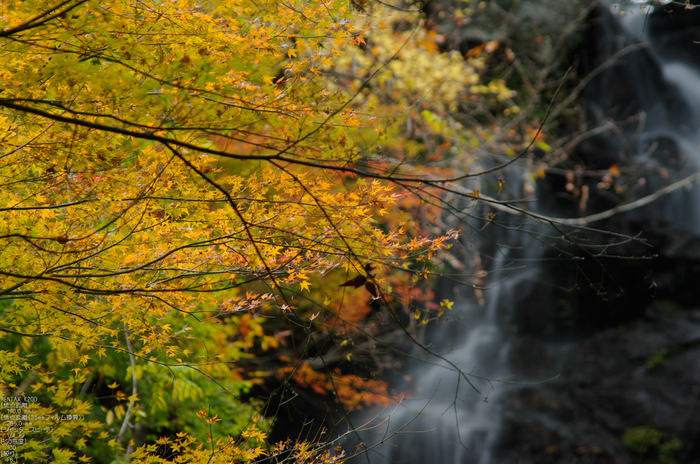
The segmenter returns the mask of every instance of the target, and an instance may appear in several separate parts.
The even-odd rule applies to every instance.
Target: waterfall
[[[425,337],[431,353],[416,353],[424,360],[415,362],[402,375],[413,379],[411,395],[376,417],[363,417],[367,424],[358,424],[363,442],[371,447],[369,457],[371,463],[391,463],[492,464],[500,433],[499,397],[507,390],[512,372],[509,363],[515,311],[523,305],[523,296],[541,276],[541,269],[533,264],[542,262],[545,246],[531,238],[528,232],[535,234],[542,231],[541,225],[529,224],[521,217],[507,215],[497,224],[478,223],[466,237],[465,248],[476,245],[484,274],[481,284],[492,289],[484,290],[483,298],[458,298],[453,309]],[[500,174],[515,191],[519,191],[523,167],[516,164]],[[481,229],[488,234],[488,240],[480,237]],[[552,259],[554,265],[567,259]],[[450,292],[449,297],[454,299],[454,292]]]
[[[427,357],[428,362],[415,365],[408,373],[415,381],[413,397],[406,399],[399,405],[387,411],[382,422],[374,421],[370,426],[375,427],[365,438],[366,443],[375,443],[395,433],[389,442],[394,446],[382,447],[376,451],[388,458],[386,462],[415,463],[462,463],[489,464],[491,460],[491,448],[498,438],[499,418],[496,412],[500,388],[494,389],[490,383],[479,377],[497,379],[507,374],[509,347],[502,320],[513,307],[517,287],[526,277],[519,275],[500,284],[497,295],[489,295],[483,305],[473,302],[456,303],[454,316],[440,325],[431,336],[431,349],[439,353],[441,358]],[[496,259],[495,266],[506,267],[508,255],[502,255]],[[385,462],[373,455],[372,462]],[[450,340],[447,345],[438,340]]]
[[[579,266],[586,256],[568,256],[545,246],[536,236],[552,232],[546,225],[514,216],[499,215],[503,229],[492,223],[485,230],[491,240],[473,240],[488,274],[482,303],[473,298],[457,302],[449,318],[438,323],[426,338],[431,352],[399,375],[413,379],[410,397],[380,413],[357,423],[371,463],[425,464],[490,464],[503,461],[501,449],[510,446],[503,432],[504,417],[519,413],[507,410],[504,398],[518,388],[517,382],[542,380],[564,368],[571,338],[636,319],[649,298],[644,292],[654,285],[639,265],[623,268],[642,290],[625,289],[625,276],[610,275],[605,299],[581,276],[601,275],[601,282],[611,273],[601,265]],[[614,180],[620,191],[610,190],[597,178],[580,180],[591,192],[587,211],[579,212],[579,200],[565,198],[567,178],[550,173],[538,185],[535,204],[528,207],[541,215],[565,218],[590,215],[649,198],[661,189],[690,178],[698,170],[700,138],[700,59],[700,49],[688,51],[688,39],[678,45],[680,29],[668,25],[669,15],[636,7],[636,14],[612,15],[608,7],[598,6],[591,12],[582,48],[576,52],[580,75],[596,74],[583,92],[590,127],[609,127],[586,136],[572,152],[565,169],[578,165],[584,169],[604,172],[614,166],[621,172]],[[634,236],[644,224],[662,223],[700,235],[700,189],[691,178],[684,186],[641,206],[589,225]],[[515,339],[524,333],[541,340],[547,363],[536,376],[523,371],[512,362]],[[558,420],[539,415],[537,420],[553,429],[560,427]],[[584,230],[579,236],[584,240],[606,240]],[[504,175],[519,179],[517,162]],[[474,231],[484,227],[484,223],[474,223]]]

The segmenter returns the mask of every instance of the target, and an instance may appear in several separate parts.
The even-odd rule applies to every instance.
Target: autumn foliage
[[[381,330],[367,318],[380,307],[385,321],[414,300],[430,303],[430,296],[415,286],[458,233],[412,223],[412,212],[421,205],[437,219],[440,190],[422,183],[426,169],[391,168],[391,159],[372,157],[377,141],[390,134],[392,154],[408,161],[419,156],[415,142],[392,133],[391,113],[409,100],[431,92],[431,87],[388,87],[391,80],[412,74],[411,61],[385,55],[411,39],[409,32],[392,36],[386,10],[368,14],[346,1],[299,2],[232,0],[211,1],[70,0],[50,2],[3,1],[0,10],[0,371],[3,396],[31,396],[32,429],[12,450],[27,461],[98,462],[129,459],[147,462],[241,462],[272,455],[302,462],[334,462],[341,458],[314,441],[267,446],[265,433],[271,421],[258,414],[265,408],[250,392],[266,383],[291,383],[320,395],[335,393],[344,410],[391,401],[385,384],[364,372],[343,371],[337,359],[326,365],[315,360],[336,346],[340,360],[352,362],[352,348]],[[451,55],[439,58],[456,71],[441,76],[428,103],[411,109],[400,122],[417,121],[440,137],[452,130],[441,115],[459,98],[511,97],[501,83],[479,87],[478,62]],[[417,43],[405,49],[439,57],[434,37],[415,24]],[[360,59],[352,76],[347,60],[353,52]],[[432,173],[451,174],[450,166]]]

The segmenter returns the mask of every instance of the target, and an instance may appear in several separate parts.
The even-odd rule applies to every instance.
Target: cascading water
[[[362,439],[368,443],[378,443],[393,435],[388,441],[391,446],[380,447],[371,456],[371,462],[485,464],[492,463],[492,450],[499,436],[498,398],[504,386],[496,380],[511,374],[508,368],[509,348],[509,328],[504,321],[512,317],[511,311],[517,307],[518,288],[536,275],[534,269],[505,270],[514,266],[514,253],[519,255],[515,262],[522,263],[539,258],[540,249],[527,250],[515,244],[523,238],[516,232],[509,240],[516,253],[505,250],[495,255],[490,268],[503,270],[492,277],[504,279],[506,274],[512,275],[498,285],[498,295],[489,295],[482,304],[475,302],[457,302],[452,315],[429,336],[431,350],[436,356],[427,356],[427,362],[418,364],[405,374],[416,379],[412,396],[390,411],[380,420],[375,420],[366,428],[372,428]]]
[[[504,398],[518,388],[501,381],[521,370],[513,361],[513,345],[523,333],[545,340],[541,344],[550,373],[564,368],[571,334],[587,333],[634,319],[647,300],[644,291],[625,289],[624,278],[616,278],[599,262],[589,269],[575,261],[586,256],[564,256],[532,237],[552,231],[542,224],[503,214],[500,233],[494,223],[486,231],[491,240],[477,245],[487,276],[484,284],[495,287],[487,291],[482,302],[470,300],[456,303],[452,318],[441,322],[427,338],[432,352],[400,375],[415,378],[411,397],[359,427],[371,463],[489,464],[499,462],[522,462],[505,458],[507,449],[513,448],[513,422],[522,427],[526,419],[510,420],[510,432],[503,434],[504,417],[519,413],[505,411]],[[579,69],[592,77],[584,91],[590,127],[604,128],[587,135],[573,150],[565,168],[583,175],[574,181],[563,175],[549,175],[538,185],[537,202],[529,208],[541,215],[572,219],[589,216],[646,198],[652,200],[626,212],[619,212],[590,226],[609,229],[636,236],[640,223],[661,222],[700,233],[700,188],[691,189],[698,166],[700,105],[700,63],[666,40],[670,32],[662,13],[627,15],[624,26],[606,7],[598,6],[590,14],[584,48],[578,51]],[[601,288],[565,291],[587,286],[585,280],[596,274],[610,279],[612,303],[597,304]],[[561,419],[537,413],[537,427],[558,430],[568,437]],[[572,181],[590,192],[586,204],[570,195]],[[600,172],[610,172],[611,165],[621,172],[613,190]],[[660,189],[686,179],[684,186],[664,195],[654,194]],[[645,289],[649,286],[648,275],[629,273]],[[519,179],[517,163],[499,175]],[[539,457],[527,462],[564,462]],[[513,380],[536,380],[526,372]],[[582,240],[601,240],[583,231]],[[556,318],[545,307],[559,307]],[[588,310],[593,305],[601,307],[597,312]],[[638,43],[643,36],[651,45]]]

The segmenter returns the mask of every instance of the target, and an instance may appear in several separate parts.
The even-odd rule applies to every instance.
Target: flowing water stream
[[[519,366],[513,364],[511,354],[514,339],[524,328],[518,325],[531,312],[537,312],[546,302],[547,285],[569,290],[584,284],[573,259],[553,252],[536,236],[553,232],[544,225],[515,216],[503,218],[502,229],[490,225],[490,240],[480,240],[477,234],[467,234],[466,245],[478,248],[485,269],[489,271],[483,301],[468,298],[457,302],[450,318],[441,322],[427,337],[433,354],[424,356],[424,362],[416,362],[399,375],[414,379],[410,398],[376,416],[363,428],[362,439],[369,448],[370,463],[429,464],[488,464],[499,462],[499,448],[507,446],[501,433],[504,394],[520,387],[515,383],[542,380],[519,372]],[[584,92],[590,126],[607,125],[611,128],[587,139],[578,146],[578,157],[590,166],[606,169],[613,164],[619,165],[627,182],[625,203],[643,199],[663,188],[690,178],[697,170],[699,155],[700,67],[677,51],[677,43],[668,39],[668,29],[663,27],[663,19],[649,17],[650,11],[635,6],[635,14],[591,16],[583,67],[596,74]],[[617,224],[662,220],[700,234],[700,187],[692,188],[694,177],[680,188],[616,217]],[[557,200],[562,184],[549,179],[541,184],[532,209],[544,215],[570,218],[580,215],[571,204]],[[539,333],[550,341],[550,347],[557,357],[550,367],[553,374],[566,363],[567,340],[559,322],[547,323],[538,318]],[[592,215],[615,206],[602,194],[590,201]],[[513,187],[519,182],[521,166],[513,165],[507,173]],[[640,38],[649,42],[649,46],[636,46]],[[453,300],[454,293],[444,295]]]

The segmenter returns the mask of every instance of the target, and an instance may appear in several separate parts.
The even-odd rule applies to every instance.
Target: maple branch
[[[136,362],[129,336],[129,332],[125,330],[125,339],[128,349],[132,370],[132,396],[128,407],[121,427],[116,439],[121,443],[124,438],[127,427],[130,425],[128,421],[129,420],[137,400],[136,396],[138,392],[137,387]],[[132,451],[131,441],[130,441],[126,451],[125,457],[128,458]]]
[[[86,199],[72,202],[55,205],[25,207],[16,206],[0,208],[0,212],[9,211],[36,210],[45,210],[65,208],[82,204],[87,203],[101,201],[97,199]],[[32,238],[40,238],[38,237],[29,237]],[[5,236],[0,238],[5,238]]]
[[[480,394],[480,392],[467,376],[466,372],[461,370],[457,365],[439,353],[435,352],[426,345],[417,340],[404,325],[400,323],[397,316],[391,312],[389,312],[393,319],[398,322],[401,329],[404,333],[415,345],[419,347],[425,352],[437,358],[451,366],[476,392]],[[319,204],[320,208],[327,220],[336,231],[346,245],[348,253],[355,258],[359,260],[353,248],[347,242],[323,207]],[[367,274],[372,281],[376,289],[379,289],[379,298],[386,307],[391,307],[386,296],[379,286],[378,283],[372,274],[368,272]],[[281,166],[276,166],[281,169],[296,181],[298,185],[318,203],[318,200],[296,176]],[[325,361],[322,356],[321,359],[325,366]],[[271,163],[276,164],[272,160]]]
[[[664,187],[649,195],[629,203],[619,205],[603,212],[576,219],[556,218],[548,218],[548,220],[556,222],[563,225],[585,225],[615,216],[615,215],[633,210],[649,204],[664,196],[674,192],[682,188],[691,186],[695,182],[700,180],[700,171],[672,184]]]
[[[308,137],[316,131],[311,131],[288,147],[270,155],[245,155],[235,154],[175,139],[157,135],[153,132],[140,132],[64,116],[23,105],[19,105],[12,99],[0,99],[0,106],[44,117],[48,119],[107,132],[111,132],[136,138],[160,143],[172,150],[174,146],[185,148],[198,152],[239,160],[257,160],[270,162],[274,160],[283,161],[299,165],[356,174],[362,177],[395,182],[425,183],[438,187],[441,183],[457,181],[472,177],[480,176],[503,168],[514,162],[526,153],[527,149],[522,151],[512,159],[494,168],[476,173],[463,175],[457,177],[431,180],[421,176],[400,176],[380,174],[343,165],[315,162],[302,159],[283,156],[292,147]],[[227,198],[231,198],[229,193],[222,189]],[[534,144],[535,136],[528,147]],[[499,203],[496,199],[491,201]],[[178,153],[178,158],[182,156]]]
[[[204,153],[221,156],[225,154],[232,158],[244,160],[264,160],[278,157],[275,155],[262,156],[240,155],[236,155],[179,140],[161,136],[154,134],[160,129],[154,128],[152,132],[141,132],[103,124],[91,122],[76,118],[68,117],[24,105],[17,104],[14,99],[10,99],[0,98],[0,106],[43,117],[47,119],[97,130],[133,137],[138,139],[154,141],[166,145],[172,145]]]
[[[0,290],[0,295],[11,295],[15,294],[13,292],[18,289],[25,285],[26,285],[27,281],[23,281],[16,284],[10,287]]]
[[[284,300],[289,305],[284,294],[281,290],[281,287],[278,282],[264,257],[261,252],[250,230],[250,225],[241,212],[237,204],[233,199],[228,191],[222,187],[194,165],[188,160],[177,150],[165,142],[164,145],[190,169],[206,182],[211,185],[220,192],[227,198],[228,202],[243,225],[245,232],[252,244],[257,255],[261,261],[268,275]]]
[[[0,332],[8,333],[9,334],[16,335],[24,337],[36,338],[40,337],[49,336],[56,334],[58,332],[43,333],[37,334],[20,332],[6,327],[0,327]]]
[[[10,29],[0,31],[0,38],[9,37],[19,32],[42,26],[52,20],[64,15],[82,4],[87,2],[89,0],[80,0],[73,5],[69,5],[64,10],[54,13],[52,16],[51,13],[71,3],[74,0],[65,0],[65,1],[34,17],[23,24]],[[48,15],[49,17],[43,18]]]

